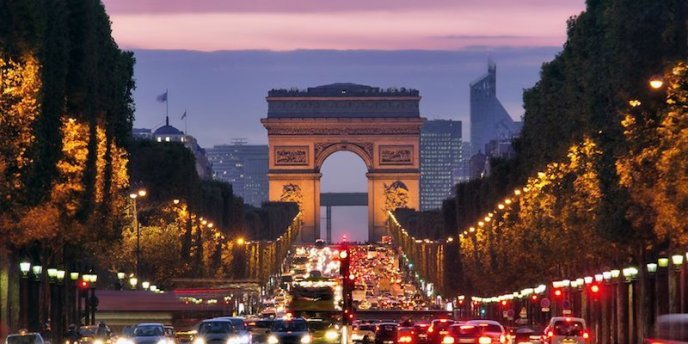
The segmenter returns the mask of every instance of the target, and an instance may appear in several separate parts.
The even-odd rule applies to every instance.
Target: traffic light
[[[589,286],[589,292],[591,296],[594,301],[598,301],[599,300],[602,293],[602,288],[600,284],[598,283],[594,283]]]
[[[554,289],[553,294],[554,292],[554,296],[558,298],[561,297],[562,297],[563,293],[561,289]]]
[[[90,286],[90,283],[84,280],[81,280],[79,284],[79,288],[82,290],[88,290]]]

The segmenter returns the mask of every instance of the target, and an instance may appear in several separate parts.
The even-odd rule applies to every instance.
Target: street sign
[[[551,304],[550,300],[547,298],[543,298],[540,303],[540,306],[543,308],[549,308]]]
[[[545,312],[549,312],[550,310],[551,309],[547,307],[544,307],[540,309],[542,310],[540,311]]]
[[[571,302],[568,300],[564,300],[562,304],[562,308],[566,310],[570,310],[571,308]]]
[[[515,311],[512,309],[510,309],[506,311],[506,317],[510,319],[513,319],[515,315]]]
[[[571,315],[572,313],[571,309],[564,309],[563,311],[563,315]]]
[[[519,316],[521,318],[526,318],[527,316],[527,311],[525,307],[522,307],[520,311]]]

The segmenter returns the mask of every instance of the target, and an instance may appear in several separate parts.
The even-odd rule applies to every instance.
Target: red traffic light
[[[349,274],[348,278],[350,279],[348,280],[353,280],[351,281],[355,280],[355,275],[353,274]]]
[[[562,291],[560,289],[556,289],[554,292],[555,296],[560,296],[562,295]]]
[[[599,285],[595,284],[594,283],[591,287],[591,291],[594,293],[598,293],[600,290],[600,289]]]
[[[507,305],[507,301],[506,300],[502,300],[501,302],[502,306],[506,306]]]
[[[79,287],[82,289],[88,289],[89,287],[89,282],[83,280],[79,283]]]
[[[531,296],[531,300],[534,302],[536,302],[538,299],[538,295],[535,295],[535,294]]]
[[[346,259],[348,256],[348,254],[346,250],[343,250],[339,252],[339,258],[342,259]]]

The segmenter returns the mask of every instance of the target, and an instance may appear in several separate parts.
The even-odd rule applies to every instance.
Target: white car
[[[551,344],[585,344],[589,342],[589,338],[590,336],[584,320],[585,319],[573,317],[553,317],[544,331],[545,342]]]
[[[376,325],[371,323],[359,323],[353,325],[352,333],[351,338],[354,343],[360,343],[365,344],[374,343],[375,339],[375,335]]]

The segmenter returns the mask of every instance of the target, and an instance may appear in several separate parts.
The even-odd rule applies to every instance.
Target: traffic
[[[336,344],[469,344],[581,344],[595,342],[584,319],[571,316],[553,317],[541,325],[518,325],[512,321],[501,322],[480,318],[472,319],[468,316],[445,310],[442,304],[432,300],[431,295],[424,293],[413,273],[402,265],[402,253],[389,244],[361,245],[348,244],[330,245],[318,240],[315,244],[295,247],[282,264],[279,284],[265,295],[255,315],[229,315],[202,319],[190,328],[175,328],[168,323],[144,322],[122,328],[112,329],[102,321],[97,325],[77,327],[70,324],[68,332],[64,334],[65,344]],[[23,330],[7,337],[4,344],[46,344],[51,336],[40,333],[31,333]]]

